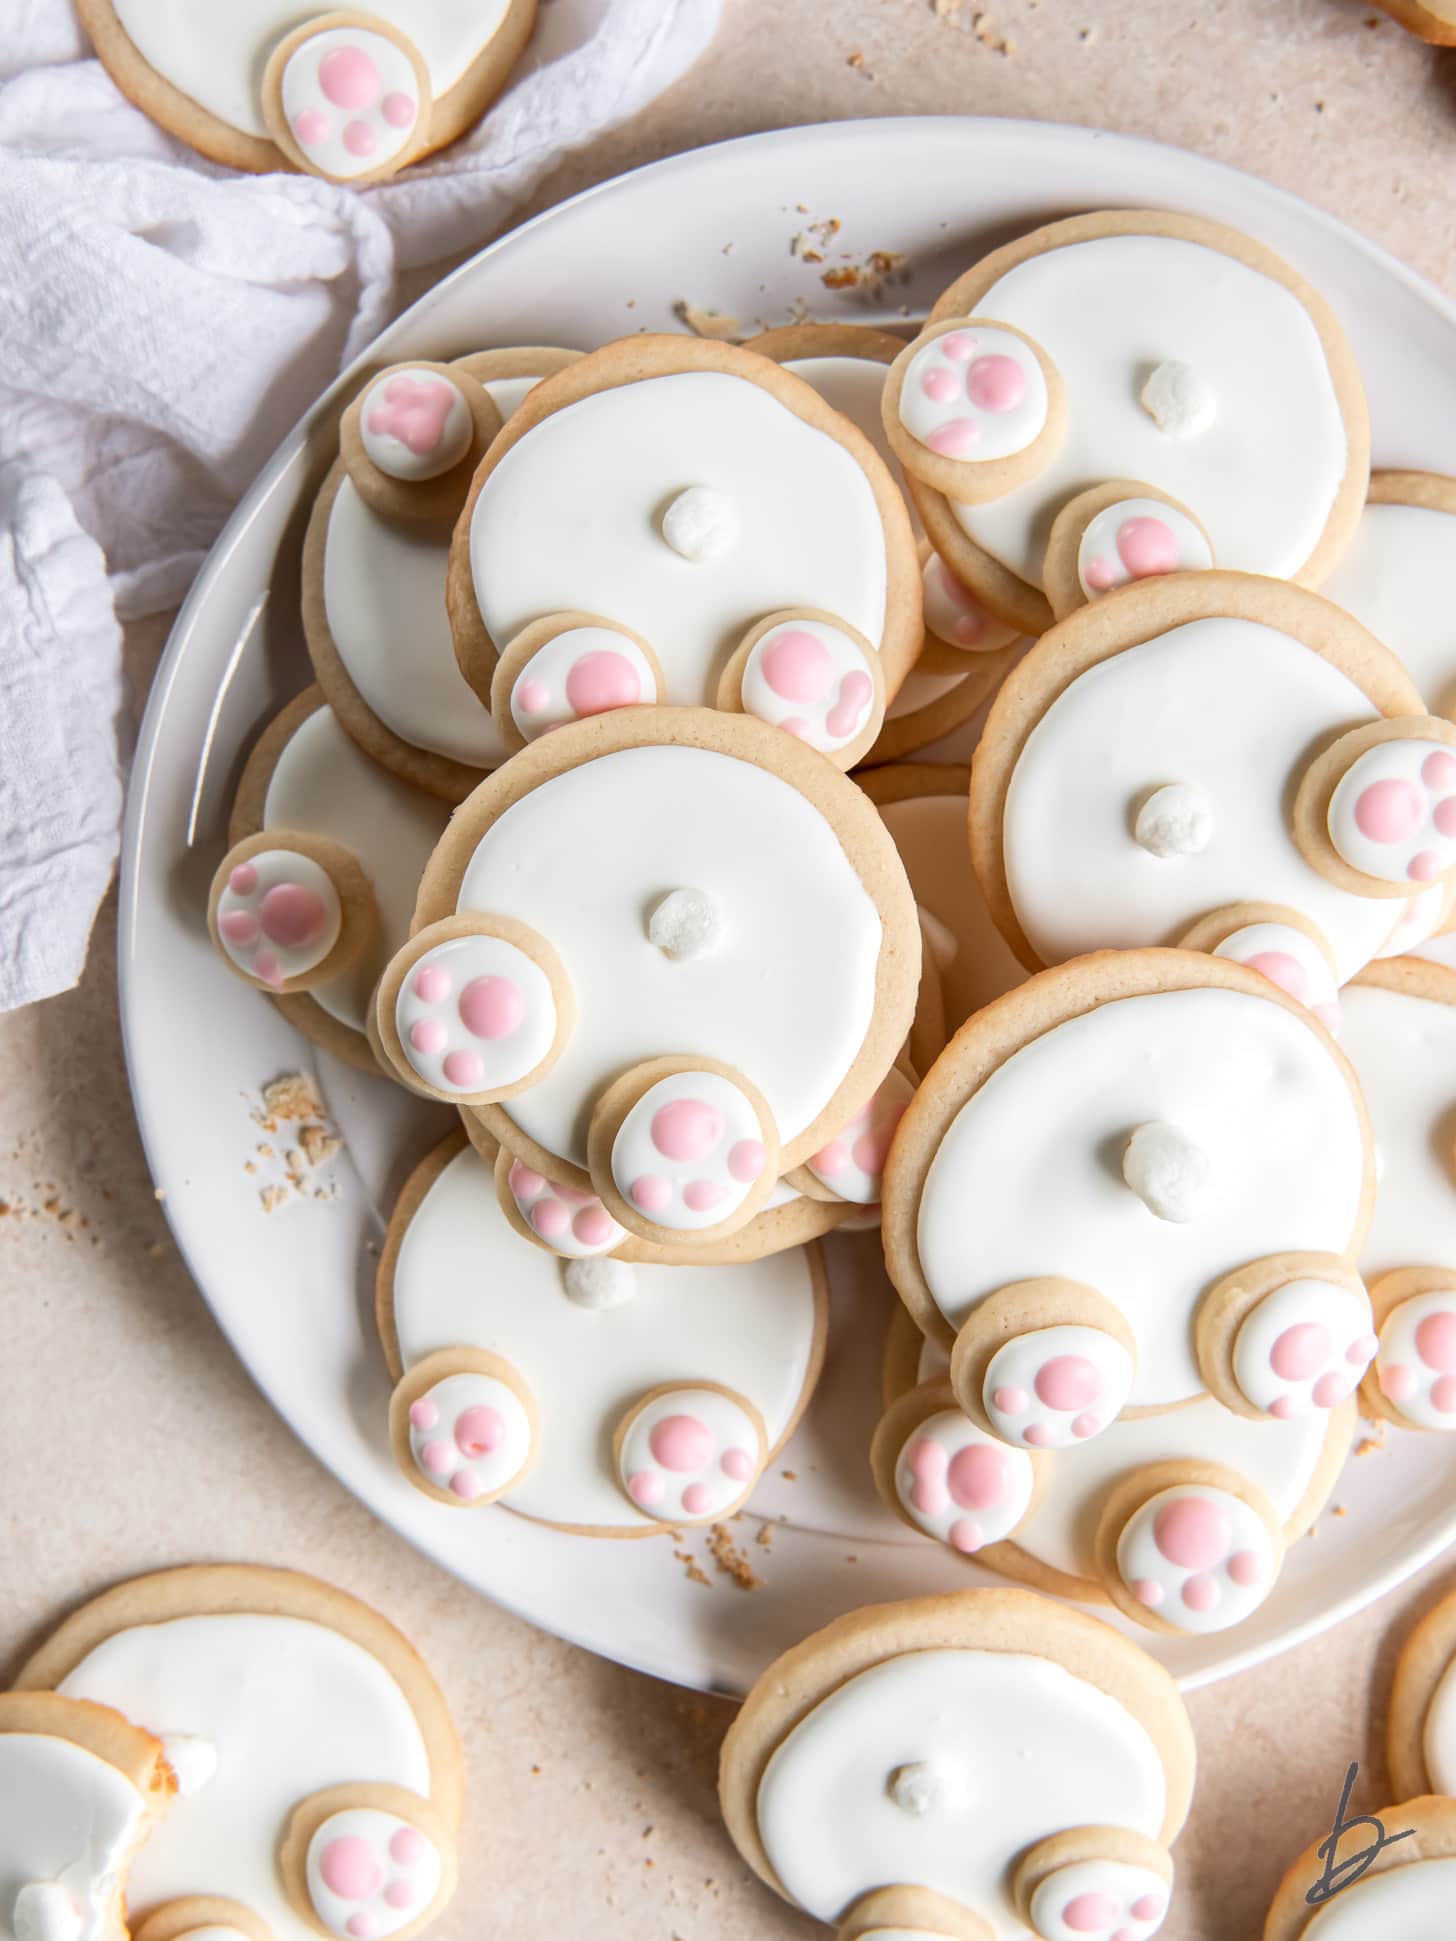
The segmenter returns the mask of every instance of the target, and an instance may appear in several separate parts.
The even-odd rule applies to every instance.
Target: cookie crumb
[[[697,306],[685,300],[679,300],[673,304],[674,313],[696,337],[729,343],[740,341],[744,334],[740,320],[733,316]]]
[[[719,1523],[711,1526],[708,1542],[708,1551],[718,1571],[729,1578],[736,1588],[746,1591],[752,1591],[761,1588],[764,1580],[754,1571],[743,1552],[739,1549],[726,1525]]]
[[[157,1186],[153,1191],[154,1200],[160,1203],[165,1201],[166,1197],[166,1190]]]
[[[1345,1518],[1348,1513],[1347,1508],[1343,1505],[1337,1504],[1332,1507],[1331,1514],[1338,1518]]]
[[[262,1102],[264,1113],[278,1121],[291,1122],[325,1118],[325,1108],[311,1079],[301,1073],[287,1073],[262,1087]]]
[[[930,0],[930,10],[938,20],[948,21],[954,18],[965,4],[965,0]]]
[[[873,81],[875,77],[872,71],[868,67],[865,55],[857,49],[847,57],[847,66],[862,74],[867,81]]]
[[[710,1579],[689,1552],[676,1550],[673,1557],[684,1566],[684,1574],[688,1581],[699,1584],[705,1587],[710,1587]]]
[[[276,1184],[270,1184],[260,1189],[259,1198],[264,1212],[270,1214],[286,1203],[290,1197],[287,1187]]]
[[[848,263],[823,272],[820,278],[825,286],[834,290],[855,290],[870,298],[876,297],[887,280],[903,281],[908,273],[905,267],[908,259],[904,253],[885,250],[874,250],[858,263]]]
[[[334,1157],[341,1148],[341,1139],[324,1125],[311,1124],[303,1127],[300,1133],[300,1143],[309,1165],[315,1167]]]
[[[759,1528],[755,1540],[758,1545],[766,1550],[771,1549],[773,1540],[773,1526],[765,1522]]]

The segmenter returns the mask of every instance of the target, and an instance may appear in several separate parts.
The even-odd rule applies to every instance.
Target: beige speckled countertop
[[[716,1753],[730,1710],[593,1659],[470,1597],[357,1506],[313,1461],[249,1384],[189,1281],[155,1203],[130,1113],[115,1011],[113,914],[105,912],[80,991],[0,1022],[0,1277],[8,1325],[0,1514],[0,1672],[10,1668],[64,1607],[116,1577],[176,1562],[219,1557],[301,1565],[375,1602],[420,1645],[445,1688],[469,1749],[469,1809],[459,1899],[436,1931],[445,1941],[491,1934],[527,1941],[779,1941],[826,1931],[784,1910],[741,1867],[720,1828],[714,1798]],[[721,37],[697,70],[642,116],[562,166],[538,205],[667,153],[744,132],[830,117],[975,111],[1088,123],[1160,137],[1257,173],[1347,218],[1456,295],[1456,56],[1432,53],[1356,0],[965,0],[725,0]],[[1416,1611],[1456,1578],[1449,1562],[1328,1636],[1190,1700],[1201,1760],[1195,1813],[1178,1849],[1180,1876],[1168,1941],[1228,1941],[1254,1933],[1285,1860],[1325,1828],[1348,1760],[1362,1761],[1361,1801],[1376,1805],[1385,1783],[1377,1729],[1395,1646]],[[164,628],[134,629],[130,653],[137,716]],[[724,1582],[703,1596],[742,1596]]]

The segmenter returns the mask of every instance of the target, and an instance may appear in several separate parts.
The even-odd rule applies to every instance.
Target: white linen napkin
[[[396,180],[360,194],[300,175],[243,176],[208,162],[153,125],[124,99],[88,49],[69,0],[7,0],[0,44],[0,1010],[66,990],[80,977],[92,921],[115,861],[120,810],[120,620],[175,607],[229,511],[293,422],[396,312],[396,275],[488,242],[567,151],[634,113],[684,73],[713,37],[721,0],[543,0],[536,33],[512,86],[470,136]]]

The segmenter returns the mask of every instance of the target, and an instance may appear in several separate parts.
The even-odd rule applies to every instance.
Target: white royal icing
[[[782,367],[804,379],[831,406],[848,418],[870,441],[897,479],[903,478],[898,460],[890,447],[884,431],[881,402],[888,366],[872,358],[836,355],[787,360]]]
[[[755,644],[744,667],[741,684],[743,710],[788,731],[823,752],[834,753],[847,746],[863,731],[874,704],[874,679],[863,648],[841,629],[816,621],[793,619],[768,630]]]
[[[281,849],[258,852],[232,868],[219,896],[216,913],[217,928],[224,952],[232,963],[274,988],[321,965],[336,946],[342,926],[342,908],[337,889],[325,869],[312,858],[296,851]]]
[[[1143,1726],[1115,1700],[1047,1658],[996,1651],[925,1649],[885,1661],[850,1678],[809,1712],[773,1752],[758,1787],[757,1824],[770,1864],[788,1894],[811,1914],[831,1922],[866,1891],[893,1882],[929,1888],[985,1917],[1000,1941],[1024,1935],[1006,1886],[1014,1862],[1028,1845],[1072,1825],[1126,1826],[1156,1837],[1165,1811],[1166,1781],[1157,1750]],[[911,1763],[932,1763],[959,1779],[945,1810],[914,1816],[898,1806],[890,1790],[893,1774]]]
[[[1202,1634],[1223,1630],[1242,1621],[1267,1598],[1279,1569],[1274,1543],[1262,1519],[1241,1497],[1213,1486],[1176,1485],[1157,1494],[1133,1513],[1117,1541],[1117,1566],[1125,1587],[1139,1603],[1179,1631]]]
[[[1026,450],[1044,430],[1050,408],[1046,376],[1032,348],[1011,332],[980,323],[941,334],[923,346],[907,367],[898,402],[901,423],[914,439],[936,455],[957,461],[982,462],[1006,458]]]
[[[1200,854],[1206,849],[1214,834],[1214,822],[1211,807],[1203,790],[1188,783],[1173,783],[1154,789],[1139,805],[1133,827],[1134,840],[1151,855],[1164,859],[1179,858]]]
[[[1302,1933],[1301,1941],[1372,1941],[1372,1937],[1399,1937],[1399,1941],[1449,1941],[1452,1905],[1456,1903],[1456,1857],[1426,1858],[1376,1874],[1368,1873],[1337,1892],[1315,1915]],[[1401,1828],[1393,1818],[1387,1830],[1397,1833]]]
[[[1376,955],[1381,959],[1408,954],[1435,955],[1423,950],[1440,932],[1450,913],[1452,892],[1450,884],[1442,880],[1409,897],[1401,908],[1401,913],[1386,943]]]
[[[1388,504],[1367,504],[1352,543],[1321,588],[1322,594],[1350,612],[1401,659],[1429,710],[1448,716],[1456,707],[1456,514],[1430,508]]]
[[[1184,1225],[1198,1218],[1206,1210],[1214,1183],[1209,1155],[1181,1126],[1165,1121],[1153,1121],[1136,1126],[1123,1149],[1121,1170],[1124,1181],[1156,1218]]]
[[[1205,1288],[1222,1274],[1266,1255],[1298,1248],[1342,1252],[1355,1225],[1364,1179],[1362,1130],[1355,1099],[1340,1067],[1301,1017],[1274,1002],[1219,988],[1196,988],[1111,1000],[1042,1034],[997,1068],[955,1115],[928,1170],[918,1216],[918,1255],[931,1292],[953,1328],[995,1288],[1040,1276],[1057,1274],[1094,1288],[1120,1310],[1133,1330],[1139,1355],[1132,1404],[1171,1403],[1204,1388],[1192,1351],[1190,1318]],[[1156,1216],[1121,1178],[1120,1154],[1134,1128],[1161,1121],[1180,1122],[1208,1159],[1208,1183],[1197,1218],[1182,1223]]]
[[[578,1012],[571,1039],[551,1072],[502,1107],[519,1127],[548,1151],[583,1165],[589,1109],[608,1084],[632,1064],[664,1054],[705,1054],[744,1073],[767,1097],[782,1142],[793,1140],[826,1106],[862,1048],[873,1013],[882,920],[834,833],[814,804],[780,777],[743,760],[710,750],[664,745],[615,751],[541,784],[514,804],[488,831],[465,869],[457,908],[519,917],[555,946],[572,982]],[[712,899],[721,916],[722,939],[712,952],[688,962],[670,960],[650,941],[645,916],[667,888],[690,884]],[[765,966],[772,966],[772,997],[764,997]]]
[[[350,180],[388,164],[406,148],[416,132],[423,110],[418,77],[408,53],[389,36],[350,24],[314,33],[295,47],[284,63],[279,85],[282,114],[300,151],[314,168],[337,180]]]
[[[1456,866],[1456,752],[1437,742],[1413,737],[1380,742],[1360,755],[1340,779],[1331,797],[1328,812],[1329,837],[1338,855],[1351,866],[1388,883],[1427,884]]]
[[[202,1789],[215,1773],[218,1762],[217,1748],[207,1740],[184,1733],[165,1733],[162,1737],[164,1755],[174,1775],[178,1792],[189,1797]]]
[[[554,1041],[559,1018],[554,989],[544,970],[519,947],[499,937],[476,934],[448,939],[425,952],[401,982],[395,1009],[396,1028],[405,1057],[417,1076],[440,1092],[465,1095],[517,1083],[544,1060]]]
[[[0,1732],[0,1932],[20,1941],[110,1941],[115,1931],[114,1912],[124,1864],[143,1828],[149,1808],[133,1784],[114,1767],[71,1741],[39,1733]]]
[[[408,1410],[410,1448],[423,1478],[437,1489],[448,1490],[464,1504],[502,1492],[522,1470],[530,1456],[532,1435],[529,1417],[517,1393],[498,1378],[480,1373],[464,1372],[443,1378],[421,1394]]]
[[[1289,577],[1312,556],[1348,467],[1347,439],[1338,398],[1315,326],[1300,300],[1280,283],[1218,251],[1176,237],[1098,237],[1043,253],[1011,269],[977,300],[977,309],[1022,330],[1044,348],[1061,373],[1070,401],[1068,432],[1054,459],[1035,479],[992,504],[953,507],[958,522],[980,546],[1033,584],[1039,584],[1048,531],[1058,509],[1092,480],[1118,478],[1141,480],[1191,507],[1207,530],[1219,562],[1227,568]],[[1190,365],[1217,402],[1216,420],[1196,436],[1171,436],[1139,399],[1155,366],[1172,360]]]
[[[690,961],[710,954],[721,939],[723,926],[718,908],[711,898],[697,890],[681,888],[669,892],[653,909],[648,921],[648,940],[672,961]]]
[[[608,1254],[626,1239],[626,1231],[609,1215],[599,1197],[587,1190],[554,1182],[523,1161],[512,1161],[507,1174],[507,1186],[518,1211],[536,1235],[555,1252],[569,1258],[581,1259]]]
[[[1320,876],[1294,842],[1288,818],[1288,797],[1313,748],[1376,712],[1362,690],[1318,653],[1270,626],[1221,616],[1178,626],[1090,668],[1062,691],[1032,728],[1010,778],[1003,826],[1005,869],[1018,920],[1041,959],[1053,963],[1092,949],[1172,943],[1212,909],[1248,901],[1276,903],[1306,916],[1329,941],[1344,982],[1383,945],[1393,921],[1384,899],[1355,896]],[[1132,837],[1132,822],[1151,793],[1175,781],[1202,791],[1212,824],[1207,844],[1192,854],[1152,855]]]
[[[1456,1798],[1456,1661],[1446,1666],[1429,1702],[1423,1729],[1423,1751],[1431,1789],[1442,1795]]]
[[[1017,638],[1016,630],[992,616],[937,553],[929,552],[922,568],[922,586],[926,629],[939,640],[970,652],[999,651]]]
[[[1281,1420],[1311,1410],[1331,1410],[1353,1393],[1376,1350],[1369,1296],[1342,1285],[1313,1278],[1292,1279],[1263,1297],[1240,1324],[1233,1347],[1233,1373],[1239,1388],[1250,1403]]]
[[[1449,1286],[1402,1300],[1381,1323],[1375,1375],[1383,1396],[1411,1423],[1426,1430],[1456,1431],[1456,1275],[1454,1271]]]
[[[1117,502],[1092,517],[1084,531],[1078,549],[1078,576],[1083,593],[1090,601],[1134,580],[1177,572],[1210,569],[1215,562],[1206,536],[1186,514],[1160,500],[1133,498]]]
[[[901,1505],[921,1530],[965,1555],[1008,1537],[1025,1516],[1036,1480],[1030,1458],[1023,1450],[1009,1448],[987,1435],[957,1410],[946,1410],[928,1418],[908,1435],[895,1465],[895,1490]]]
[[[333,1813],[315,1829],[305,1856],[305,1878],[312,1908],[327,1931],[345,1941],[382,1941],[422,1915],[439,1892],[444,1866],[437,1846],[426,1834],[394,1814],[375,1808],[356,1808]]]
[[[309,993],[332,1018],[362,1032],[373,988],[385,961],[407,940],[420,878],[448,820],[449,808],[396,779],[376,764],[346,735],[327,706],[320,707],[302,722],[278,758],[266,791],[263,826],[330,837],[351,851],[372,884],[381,919],[377,943],[350,970]]]
[[[1343,991],[1342,1047],[1354,1065],[1365,1099],[1381,1164],[1375,1212],[1359,1265],[1367,1281],[1399,1268],[1425,1265],[1456,1269],[1456,1176],[1452,1169],[1452,1112],[1456,1105],[1456,1006],[1370,986],[1354,985]]]
[[[308,16],[295,0],[230,0],[226,6],[199,10],[195,0],[114,0],[118,20],[145,61],[202,108],[243,133],[265,138],[259,82],[273,46]],[[369,0],[368,12],[408,36],[424,58],[437,99],[457,83],[503,23],[510,0]]]
[[[359,415],[360,438],[366,455],[377,469],[397,481],[413,483],[434,479],[455,467],[469,451],[474,435],[474,419],[463,392],[453,380],[438,372],[411,368],[382,375],[366,394]]]
[[[1032,1896],[1029,1911],[1033,1928],[1042,1941],[1147,1941],[1161,1925],[1168,1908],[1169,1894],[1165,1879],[1151,1869],[1120,1860],[1100,1859],[1075,1862],[1058,1868],[1041,1880]]]
[[[601,627],[577,627],[558,634],[528,659],[511,685],[510,712],[517,729],[528,743],[560,725],[626,706],[654,703],[658,698],[656,678],[648,660],[634,641],[615,630]]]
[[[1097,1328],[1061,1323],[1015,1336],[995,1352],[987,1366],[982,1387],[982,1403],[995,1431],[1007,1442],[1042,1449],[1077,1448],[1106,1430],[1125,1406],[1133,1381],[1133,1362],[1121,1341]]]
[[[740,1088],[717,1073],[688,1070],[653,1083],[626,1114],[614,1140],[610,1163],[617,1192],[659,1226],[690,1233],[714,1225],[731,1216],[763,1177],[767,1163],[760,1122],[752,1104]]]
[[[626,1496],[644,1515],[656,1520],[706,1520],[726,1514],[746,1495],[756,1480],[767,1453],[756,1425],[739,1401],[714,1389],[687,1386],[667,1391],[636,1411],[621,1441],[617,1459],[618,1480]]]
[[[473,767],[490,768],[505,758],[504,744],[488,708],[464,680],[455,657],[444,597],[449,543],[410,523],[387,520],[368,506],[349,477],[342,478],[330,511],[323,574],[323,596],[328,628],[350,680],[367,706],[386,727],[414,746]]]
[[[808,1160],[809,1171],[838,1197],[864,1206],[879,1202],[885,1161],[895,1129],[914,1095],[914,1087],[901,1071],[892,1069],[870,1100],[827,1145]]]
[[[723,663],[755,623],[775,610],[811,607],[842,617],[878,647],[885,626],[888,577],[886,538],[870,482],[853,456],[831,436],[810,426],[757,383],[718,372],[678,372],[593,393],[549,415],[504,455],[479,494],[471,519],[471,564],[482,617],[492,638],[502,646],[530,621],[552,612],[584,610],[629,627],[649,643],[663,668],[667,701],[712,704]],[[740,528],[737,542],[719,558],[687,561],[661,537],[661,511],[690,482],[730,500]]]
[[[1173,437],[1194,437],[1208,429],[1217,417],[1217,396],[1207,379],[1192,365],[1175,359],[1156,365],[1139,391],[1139,402],[1164,434]]]
[[[141,1908],[196,1894],[230,1898],[251,1909],[281,1941],[307,1941],[313,1929],[290,1905],[277,1864],[278,1848],[295,1807],[313,1792],[344,1784],[389,1783],[429,1797],[432,1775],[421,1729],[394,1677],[363,1648],[322,1625],[290,1617],[227,1613],[174,1619],[121,1631],[94,1648],[60,1685],[63,1694],[111,1706],[148,1731],[189,1733],[218,1747],[218,1770],[200,1793],[174,1800],[130,1869],[129,1900]]]
[[[1342,1020],[1339,995],[1328,959],[1310,935],[1296,926],[1270,921],[1239,926],[1214,947],[1213,954],[1256,970],[1289,995],[1308,1006],[1315,1017],[1333,1033],[1338,1033]]]
[[[752,1264],[631,1268],[634,1298],[603,1312],[572,1299],[563,1282],[577,1263],[562,1263],[510,1230],[481,1160],[470,1150],[457,1155],[432,1185],[403,1236],[394,1278],[393,1310],[402,1361],[407,1367],[439,1349],[468,1346],[503,1356],[520,1372],[540,1410],[540,1447],[534,1467],[505,1500],[522,1514],[580,1527],[618,1529],[636,1520],[620,1491],[612,1456],[613,1431],[630,1402],[656,1386],[709,1380],[746,1397],[762,1415],[770,1442],[779,1441],[800,1404],[813,1352],[815,1305],[809,1255],[797,1247]]]
[[[691,486],[670,502],[662,516],[662,535],[670,547],[684,559],[694,564],[725,558],[736,546],[740,533],[740,520],[734,501],[726,494],[705,486]]]
[[[637,1283],[634,1268],[626,1262],[599,1256],[569,1260],[562,1272],[563,1289],[567,1297],[585,1310],[600,1311],[615,1308],[636,1297]]]

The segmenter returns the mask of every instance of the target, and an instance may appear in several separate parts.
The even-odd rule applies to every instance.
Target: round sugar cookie
[[[1026,1933],[1012,1885],[1016,1861],[1052,1835],[1084,1835],[1079,1860],[1118,1859],[1126,1834],[1138,1835],[1164,1857],[1187,1812],[1193,1773],[1192,1733],[1171,1678],[1138,1648],[1094,1619],[1015,1589],[977,1590],[874,1607],[840,1619],[787,1652],[755,1685],[723,1743],[719,1792],[728,1831],[746,1862],[782,1898],[850,1936],[864,1935],[856,1910],[872,1891],[929,1889],[1006,1941]],[[1008,1742],[1022,1748],[1016,1761],[1003,1756]]]
[[[1286,1547],[1277,1512],[1260,1489],[1240,1475],[1210,1463],[1173,1461],[1125,1476],[1107,1496],[1093,1540],[1099,1580],[1121,1614],[1164,1635],[1201,1635],[1233,1628],[1257,1611],[1275,1587]]]
[[[1395,1670],[1386,1729],[1387,1760],[1393,1784],[1403,1797],[1436,1794],[1456,1801],[1456,1665],[1456,1596],[1448,1594],[1420,1620],[1401,1648]]]
[[[1380,1807],[1374,1815],[1387,1835],[1408,1834],[1408,1838],[1394,1839],[1375,1854],[1367,1870],[1319,1904],[1310,1905],[1308,1894],[1328,1881],[1328,1834],[1309,1846],[1288,1869],[1271,1905],[1263,1929],[1263,1941],[1367,1941],[1374,1936],[1400,1936],[1402,1941],[1445,1941],[1456,1884],[1456,1802],[1443,1798],[1419,1797]],[[1346,1860],[1361,1851],[1352,1837],[1339,1857]],[[1356,1837],[1377,1832],[1362,1821]]]
[[[366,380],[345,411],[340,426],[340,457],[361,498],[386,519],[450,528],[462,508],[476,467],[503,423],[501,411],[485,387],[457,365],[417,360],[389,366]]]
[[[1020,642],[979,656],[964,670],[955,667],[948,672],[932,672],[918,665],[910,671],[886,713],[885,721],[863,764],[866,769],[903,760],[971,722],[994,694],[1019,652]]]
[[[1456,479],[1433,473],[1378,471],[1372,475],[1367,502],[1349,548],[1323,586],[1324,595],[1348,611],[1399,657],[1432,713],[1456,721]]]
[[[411,1174],[391,1219],[377,1277],[377,1323],[396,1391],[394,1448],[405,1473],[417,1481],[423,1445],[403,1432],[410,1408],[474,1358],[489,1357],[529,1391],[540,1429],[533,1461],[503,1493],[506,1506],[525,1516],[589,1535],[631,1537],[722,1516],[745,1497],[764,1465],[792,1433],[817,1381],[825,1344],[826,1284],[818,1247],[790,1248],[756,1262],[665,1266],[615,1257],[558,1258],[525,1240],[502,1210],[489,1165],[455,1133]],[[448,1395],[426,1433],[440,1435],[453,1404]],[[647,1471],[663,1485],[632,1493],[631,1478]],[[631,1436],[645,1406],[670,1398]],[[613,1448],[625,1450],[631,1466],[619,1470]]]
[[[885,434],[908,474],[924,486],[961,502],[978,503],[1002,497],[1050,465],[1066,434],[1068,397],[1060,375],[1044,348],[1025,333],[989,316],[945,316],[931,321],[899,355],[887,378],[882,398]]]
[[[1045,591],[1056,620],[1134,581],[1181,572],[1208,570],[1217,565],[1209,536],[1193,512],[1162,491],[1134,480],[1112,480],[1078,494],[1059,511],[1048,537],[1044,567]]]
[[[1317,585],[1338,559],[1354,531],[1368,482],[1368,416],[1357,365],[1339,324],[1322,298],[1289,266],[1262,245],[1221,224],[1168,211],[1097,212],[1052,223],[994,252],[948,287],[931,312],[931,325],[974,312],[1019,329],[1034,340],[1059,371],[1068,399],[1068,430],[1053,460],[1030,481],[989,504],[958,504],[917,479],[911,487],[933,545],[990,609],[1031,636],[1051,622],[1043,562],[1052,523],[1065,503],[1094,480],[1139,479],[1169,495],[1202,522],[1221,566]]]
[[[1439,46],[1456,46],[1456,4],[1451,0],[1376,0],[1376,4],[1411,32],[1431,44]]]

